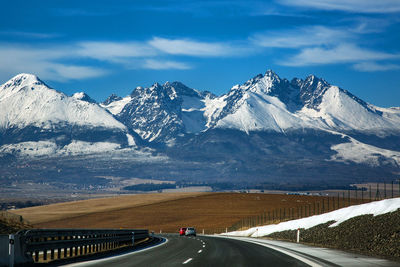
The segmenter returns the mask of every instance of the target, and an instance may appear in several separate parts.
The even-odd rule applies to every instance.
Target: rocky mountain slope
[[[66,153],[84,153],[93,150],[107,150],[114,147],[124,147],[134,145],[134,139],[126,127],[84,93],[76,94],[70,97],[49,87],[36,76],[29,74],[19,74],[0,87],[0,117],[1,153],[11,153],[21,150],[28,150],[34,155],[36,150],[39,154],[50,154],[62,151]]]
[[[212,128],[235,129],[246,132],[253,131],[263,131],[282,132],[304,129],[310,129],[326,131],[335,131],[343,133],[357,132],[382,136],[400,133],[400,112],[396,109],[389,109],[379,108],[365,102],[347,91],[331,85],[324,80],[311,75],[304,80],[295,78],[290,82],[286,79],[282,79],[276,74],[269,70],[263,75],[259,74],[242,85],[236,85],[227,94],[217,97],[209,93],[201,93],[178,82],[163,84],[155,84],[149,88],[137,87],[130,96],[125,98],[109,98],[102,106],[109,110],[126,125],[149,141],[167,141],[179,134],[190,133],[199,133]]]
[[[349,92],[312,75],[304,79],[295,78],[290,81],[269,70],[264,75],[260,74],[240,85],[236,85],[226,94],[219,96],[189,88],[179,82],[160,84],[156,83],[147,88],[137,86],[128,97],[112,95],[100,105],[84,93],[77,93],[70,97],[47,86],[35,76],[26,74],[18,75],[0,87],[0,154],[3,158],[25,156],[58,157],[90,155],[96,154],[96,162],[111,160],[109,171],[113,173],[133,173],[137,177],[152,178],[187,179],[197,181],[233,180],[269,184],[283,177],[285,181],[326,183],[340,178],[340,182],[381,177],[396,177],[400,172],[400,108],[381,108],[365,102]],[[138,156],[137,151],[146,151],[150,157]],[[135,162],[130,164],[120,164],[122,159]],[[111,157],[110,151],[123,154]],[[146,168],[138,163],[144,161],[149,164]]]

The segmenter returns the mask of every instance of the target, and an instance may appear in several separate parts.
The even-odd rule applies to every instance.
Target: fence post
[[[375,201],[378,200],[379,200],[380,196],[379,187],[379,183],[377,183],[377,191],[376,192]]]
[[[329,213],[330,207],[330,198],[328,195],[327,202],[327,210]]]
[[[372,200],[372,194],[371,185],[369,185],[369,193],[370,203]]]
[[[337,206],[339,210],[340,207],[340,196],[338,191],[337,196]]]
[[[363,198],[364,192],[363,194],[364,188],[363,186],[361,189],[361,202],[364,203]]]
[[[357,204],[358,202],[358,189],[356,186],[355,193],[355,198]]]
[[[15,236],[12,234],[10,234],[9,237],[9,265],[10,267],[14,267],[14,263],[15,247]]]
[[[350,195],[351,193],[349,189],[348,188],[347,197],[347,206],[350,206],[351,204],[350,199]]]
[[[384,181],[384,199],[388,198],[387,197],[386,190],[386,181]]]
[[[344,208],[345,206],[345,193],[343,190],[342,195],[342,202]]]
[[[391,198],[394,198],[393,183],[393,181],[391,181]]]

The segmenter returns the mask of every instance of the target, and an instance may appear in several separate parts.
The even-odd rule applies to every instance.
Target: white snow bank
[[[336,222],[329,227],[334,227],[349,219],[357,216],[371,214],[375,216],[395,211],[400,208],[400,198],[393,198],[359,205],[351,206],[327,213],[291,221],[283,222],[278,224],[255,227],[244,231],[237,231],[225,233],[223,235],[235,236],[256,237],[266,236],[273,233],[288,230],[295,230],[299,228],[308,229],[317,225],[329,222],[330,221],[334,221]]]
[[[353,138],[349,137],[351,142],[347,143],[343,143],[331,146],[331,150],[337,151],[337,154],[332,156],[330,160],[342,162],[351,161],[358,163],[366,163],[373,166],[380,166],[382,159],[383,161],[382,157],[386,158],[386,163],[391,163],[396,166],[400,164],[400,152],[386,149],[380,148],[360,142]]]

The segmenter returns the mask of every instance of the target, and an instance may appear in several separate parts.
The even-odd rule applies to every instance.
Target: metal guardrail
[[[148,230],[132,229],[31,229],[19,231],[17,234],[9,236],[10,255],[9,266],[27,264],[42,261],[46,262],[50,260],[62,259],[67,258],[101,252],[115,249],[126,246],[133,246],[136,241],[144,240],[149,237]]]

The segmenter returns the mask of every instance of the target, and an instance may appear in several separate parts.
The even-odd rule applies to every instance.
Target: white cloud
[[[14,31],[0,31],[1,36],[2,35],[15,36],[27,38],[40,39],[46,39],[55,38],[61,36],[60,34],[50,33],[44,33],[32,32]]]
[[[361,63],[354,64],[353,67],[356,70],[365,72],[384,71],[391,70],[395,70],[400,69],[400,65],[392,64],[384,64],[373,62],[359,62]]]
[[[148,45],[138,42],[114,42],[98,41],[96,42],[83,42],[79,43],[76,52],[79,56],[92,58],[93,59],[115,62],[123,61],[124,58],[143,57],[153,56],[157,54],[156,50]]]
[[[392,54],[361,48],[353,44],[341,44],[331,48],[325,48],[319,47],[309,48],[305,48],[300,51],[300,53],[289,59],[280,63],[281,65],[292,66],[322,65],[325,64],[350,63],[364,61],[373,61],[380,60],[395,59],[400,58],[400,55]]]
[[[303,8],[317,9],[322,10],[335,10],[348,12],[361,13],[389,13],[400,12],[400,0],[279,0],[278,2],[281,4]]]
[[[151,46],[165,53],[175,55],[197,56],[202,57],[215,57],[224,56],[239,55],[245,51],[238,46],[234,46],[230,44],[226,43],[221,43],[203,42],[187,39],[169,39],[163,38],[155,37],[148,42]]]
[[[275,31],[260,33],[254,35],[250,37],[251,42],[255,45],[265,47],[288,48],[296,48],[310,46],[316,46],[323,45],[336,44],[348,39],[352,39],[353,35],[344,29],[336,28],[329,28],[324,26],[320,26],[310,26],[287,30]]]
[[[357,70],[364,71],[371,69],[383,71],[397,68],[397,65],[390,64],[376,63],[376,61],[392,60],[400,58],[400,54],[393,54],[360,47],[357,43],[362,37],[362,35],[380,31],[387,25],[380,20],[359,18],[357,24],[352,27],[335,27],[331,28],[319,25],[300,27],[296,29],[289,29],[285,30],[264,32],[255,34],[249,38],[250,42],[254,45],[266,48],[291,48],[298,52],[294,56],[281,58],[278,64],[288,66],[301,66],[351,63],[356,64],[352,67]]]
[[[74,79],[81,79],[97,77],[104,75],[106,71],[97,67],[85,66],[81,66],[74,64],[59,63],[60,60],[71,57],[71,52],[66,47],[48,48],[34,48],[25,46],[11,45],[4,45],[0,45],[0,71],[3,79],[7,79],[18,73],[33,73],[44,79],[59,81],[64,81]]]
[[[148,69],[160,70],[163,69],[178,69],[183,70],[190,69],[193,68],[189,65],[185,63],[173,61],[166,61],[151,59],[147,59],[142,67]]]

